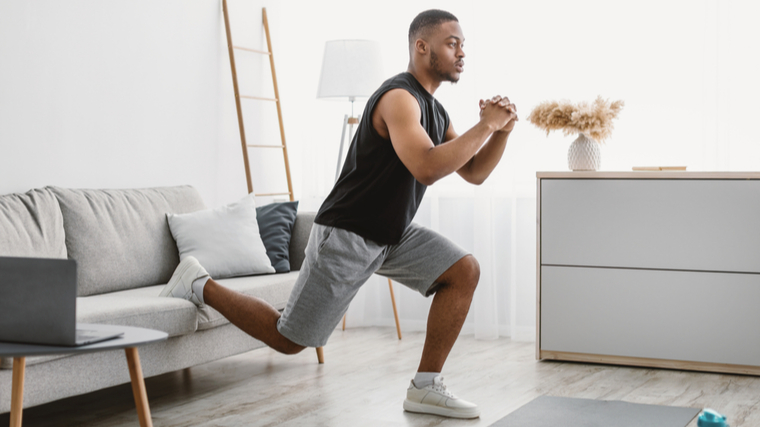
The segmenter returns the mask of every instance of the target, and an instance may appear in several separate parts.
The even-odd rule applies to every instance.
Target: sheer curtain
[[[567,171],[566,152],[574,137],[542,133],[524,120],[535,105],[548,99],[592,100],[598,95],[627,102],[610,140],[602,148],[602,171],[629,171],[633,165],[685,165],[690,170],[759,170],[760,147],[753,119],[759,116],[760,68],[757,55],[760,30],[752,21],[760,11],[756,1],[732,0],[609,2],[603,0],[514,2],[429,2],[409,0],[359,6],[345,1],[306,2],[290,1],[280,10],[301,9],[300,17],[282,17],[278,61],[286,119],[298,123],[287,128],[297,194],[303,210],[315,210],[331,187],[342,118],[350,106],[315,100],[324,41],[333,39],[364,38],[382,41],[388,77],[407,68],[406,30],[416,13],[434,6],[457,14],[465,35],[466,68],[458,85],[443,84],[435,95],[446,108],[458,133],[463,133],[478,121],[477,100],[501,93],[517,104],[521,117],[499,166],[482,186],[471,186],[454,174],[429,187],[415,221],[440,232],[474,254],[481,264],[481,279],[463,332],[486,340],[506,335],[516,340],[536,340],[536,171]],[[394,326],[393,314],[386,279],[374,276],[360,291],[348,310],[347,328],[375,325]],[[402,331],[424,330],[431,299],[394,284]]]

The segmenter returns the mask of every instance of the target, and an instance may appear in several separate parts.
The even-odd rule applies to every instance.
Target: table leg
[[[138,353],[137,348],[132,347],[125,350],[130,373],[132,388],[139,420],[141,427],[152,427],[152,423],[145,385]]]
[[[12,385],[12,390],[10,414],[10,427],[21,427],[22,423],[23,407],[23,394],[25,370],[25,357],[15,357],[13,360]]]

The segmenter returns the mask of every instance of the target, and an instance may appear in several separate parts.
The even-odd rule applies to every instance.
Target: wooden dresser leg
[[[133,393],[139,420],[141,427],[152,427],[152,422],[145,385],[137,348],[132,347],[125,349],[130,374]]]
[[[320,364],[324,364],[324,356],[323,347],[317,347],[316,349],[318,360],[318,361]]]
[[[10,427],[21,427],[22,423],[23,409],[23,395],[25,371],[25,357],[17,357],[13,359],[12,386],[12,390],[10,414]]]

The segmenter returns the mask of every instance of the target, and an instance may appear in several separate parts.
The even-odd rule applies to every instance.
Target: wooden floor
[[[145,379],[155,426],[474,426],[487,426],[535,398],[544,395],[587,398],[700,408],[710,407],[727,414],[732,427],[760,426],[760,378],[756,377],[555,362],[539,362],[534,359],[534,344],[507,340],[479,341],[470,336],[462,336],[452,352],[443,374],[450,391],[481,406],[482,418],[474,420],[456,420],[406,413],[401,409],[406,389],[417,365],[425,334],[408,332],[400,342],[394,328],[358,328],[334,333],[325,349],[326,364],[318,365],[312,348],[295,356],[282,356],[266,348],[190,369]],[[24,426],[99,426],[137,426],[138,422],[129,384],[28,409],[24,413]],[[0,426],[9,425],[8,413],[0,416]],[[688,427],[697,426],[694,419]]]

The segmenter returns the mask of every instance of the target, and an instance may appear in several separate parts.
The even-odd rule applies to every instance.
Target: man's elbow
[[[429,186],[438,181],[442,177],[439,171],[435,170],[436,169],[422,167],[413,172],[412,174],[417,181],[426,186]]]
[[[480,185],[484,183],[486,179],[486,177],[474,176],[469,176],[465,177],[465,179],[468,183],[479,186]]]
[[[478,185],[480,185],[484,183],[486,178],[485,176],[482,177],[475,174],[471,173],[468,171],[460,170],[459,173],[462,178],[467,182],[471,184]]]
[[[421,175],[416,177],[415,177],[417,181],[426,186],[429,186],[434,184],[434,183],[439,179],[431,175]]]
[[[422,184],[428,186],[430,186],[445,176],[440,176],[433,174],[428,174],[414,177]],[[482,185],[485,181],[486,177],[477,177],[468,175],[463,177],[467,182],[475,185]]]

